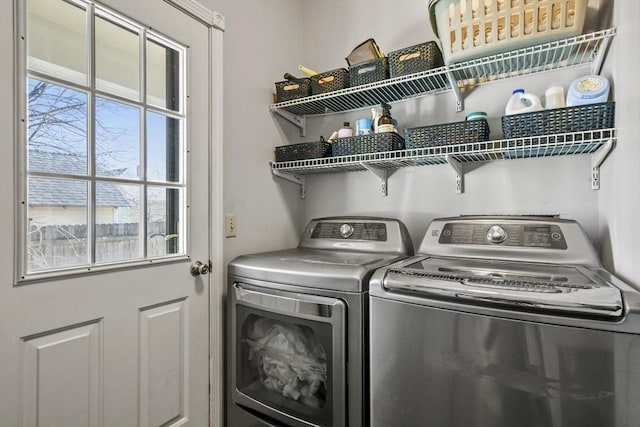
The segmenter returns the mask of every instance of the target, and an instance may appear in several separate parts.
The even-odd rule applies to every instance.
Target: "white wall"
[[[236,256],[240,254],[293,246],[298,243],[302,206],[296,186],[279,183],[272,177],[268,163],[274,156],[274,147],[282,144],[282,138],[268,107],[273,102],[274,82],[281,78],[285,70],[293,70],[302,54],[302,3],[296,0],[200,0],[203,5],[225,16],[226,28],[224,35],[224,212],[237,214],[237,237],[225,238],[224,257],[225,265]]]

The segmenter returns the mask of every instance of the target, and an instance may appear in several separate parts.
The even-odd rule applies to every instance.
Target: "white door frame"
[[[225,20],[223,15],[208,9],[194,0],[164,0],[208,27],[209,31],[209,68],[208,72],[210,84],[209,89],[209,143],[210,169],[208,179],[210,199],[210,236],[211,272],[209,276],[210,314],[209,326],[210,336],[210,426],[219,427],[223,426],[224,378],[223,367],[224,363],[223,294],[225,281],[223,259],[223,239],[221,233],[223,229],[223,75],[223,33],[225,29]]]

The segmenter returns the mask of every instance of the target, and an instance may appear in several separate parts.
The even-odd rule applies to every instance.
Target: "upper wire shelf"
[[[336,91],[273,104],[270,109],[303,128],[305,123],[300,117],[353,110],[376,105],[382,101],[392,102],[419,96],[453,90],[457,99],[457,110],[462,111],[462,100],[461,89],[483,83],[519,76],[575,66],[591,64],[593,74],[599,73],[606,51],[611,39],[616,33],[616,28],[604,30],[512,51],[454,64],[427,71]]]

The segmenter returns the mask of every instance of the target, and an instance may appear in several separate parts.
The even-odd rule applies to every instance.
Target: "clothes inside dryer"
[[[277,393],[285,397],[314,408],[323,408],[326,402],[327,364],[327,353],[313,330],[307,326],[285,321],[252,315],[246,320],[243,330],[243,339],[248,351],[248,366],[258,372],[258,380],[266,389]]]

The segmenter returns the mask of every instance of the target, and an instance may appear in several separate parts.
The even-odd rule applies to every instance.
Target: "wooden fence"
[[[88,256],[87,233],[87,224],[73,224],[71,225],[52,225],[33,227],[29,236],[29,267],[31,271],[87,264]],[[96,263],[140,259],[142,242],[139,233],[139,223],[118,223],[114,224],[97,224],[95,236],[96,242]],[[147,235],[147,253],[149,257],[166,255],[169,247],[166,237],[165,222],[153,222],[148,224]]]

